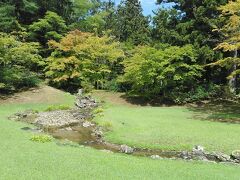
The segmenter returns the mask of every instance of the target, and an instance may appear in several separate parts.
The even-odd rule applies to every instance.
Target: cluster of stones
[[[89,122],[86,120],[91,119],[92,115],[91,109],[98,107],[96,100],[95,100],[89,96],[84,96],[80,90],[77,96],[75,104],[75,108],[74,108],[70,110],[59,110],[47,112],[41,112],[39,113],[32,110],[28,110],[22,113],[17,113],[10,117],[9,118],[9,119],[18,121],[22,121],[33,124],[43,129],[47,128],[51,129],[58,128],[62,128],[77,125],[81,125],[86,128],[93,125]]]
[[[186,160],[197,160],[209,162],[227,163],[238,164],[240,163],[240,150],[233,151],[231,155],[227,155],[223,153],[215,152],[210,153],[203,150],[205,149],[201,146],[195,146],[192,150],[191,152],[185,151],[179,152],[177,156],[176,154],[176,157],[173,157],[173,159],[177,159],[178,158]],[[151,158],[154,159],[164,159],[160,156],[162,155],[152,155]]]
[[[36,126],[44,129],[45,128],[62,128],[79,124],[80,123],[84,123],[86,118],[83,114],[76,109],[72,109],[74,110],[59,110],[47,112],[41,112],[39,113],[32,110],[28,110],[21,113],[17,113],[12,116],[9,117],[10,120],[21,121],[29,123],[36,125]]]
[[[76,106],[77,107],[81,109],[92,109],[97,107],[98,105],[97,101],[90,96],[84,96],[83,94],[83,90],[79,90],[79,92],[78,92],[75,104]]]
[[[187,152],[185,151],[180,154],[180,158],[188,160],[194,160],[211,161],[217,162],[230,163],[240,163],[240,151],[236,150],[237,151],[233,151],[231,155],[229,155],[222,153],[218,152],[214,152],[208,153],[210,152],[205,152],[203,147],[201,146],[195,146],[192,151],[193,152]]]
[[[215,152],[210,153],[203,150],[205,149],[201,146],[195,146],[192,150],[191,152],[185,151],[180,152],[178,153],[174,152],[171,158],[172,159],[177,159],[192,160],[196,160],[212,162],[225,163],[231,163],[240,164],[240,150],[237,150],[233,151],[231,155],[227,155],[223,153]],[[120,148],[120,152],[128,154],[130,154],[134,153],[135,149],[126,145],[121,145]],[[161,153],[157,155],[151,155],[150,157],[153,159],[162,159],[164,158],[164,154],[162,158],[162,154]]]

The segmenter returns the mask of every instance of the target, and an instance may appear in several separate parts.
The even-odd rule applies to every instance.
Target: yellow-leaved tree
[[[75,90],[78,88],[86,86],[95,86],[96,89],[103,89],[106,82],[114,78],[113,71],[114,66],[124,57],[124,53],[121,49],[119,43],[114,41],[111,37],[105,36],[99,37],[92,34],[79,31],[75,30],[66,35],[60,42],[52,41],[49,42],[49,46],[54,50],[50,57],[47,60],[46,75],[50,80],[53,83],[59,87],[70,90]]]
[[[229,82],[229,86],[232,93],[236,93],[237,74],[240,74],[240,68],[239,70],[238,66],[240,63],[240,59],[238,55],[238,51],[240,50],[240,0],[236,0],[234,1],[230,1],[225,5],[222,6],[218,9],[221,11],[222,17],[226,18],[226,21],[224,25],[220,28],[215,29],[215,31],[219,31],[223,35],[224,39],[220,44],[219,43],[215,49],[216,50],[223,50],[224,52],[228,52],[226,57],[216,62],[211,64],[212,65],[220,65],[226,67],[230,69]]]

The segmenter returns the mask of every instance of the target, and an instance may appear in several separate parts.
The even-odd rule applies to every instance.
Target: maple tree
[[[94,86],[98,89],[103,89],[106,82],[112,78],[112,70],[117,62],[124,57],[124,54],[120,47],[120,43],[116,42],[111,38],[106,36],[98,37],[90,33],[86,33],[76,30],[67,34],[59,43],[55,41],[50,41],[49,46],[55,50],[47,60],[46,75],[52,82],[60,87],[67,87],[72,89],[77,88],[80,86],[84,86],[85,83],[90,84]]]

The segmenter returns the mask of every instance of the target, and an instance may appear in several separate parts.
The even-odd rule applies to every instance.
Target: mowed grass
[[[52,180],[65,179],[69,180],[102,179],[106,180],[111,179],[178,179],[190,180],[195,179],[207,179],[211,180],[228,179],[239,179],[240,173],[240,167],[238,166],[197,162],[187,162],[175,160],[152,160],[148,158],[138,157],[134,157],[129,155],[115,154],[111,154],[85,147],[58,146],[56,142],[44,143],[39,143],[29,140],[34,134],[20,129],[30,125],[22,123],[11,121],[6,117],[15,112],[27,109],[43,110],[49,106],[50,102],[38,104],[13,104],[0,104],[0,179],[7,180],[23,180],[27,179],[42,180]],[[69,105],[73,103],[73,97],[63,93],[59,95],[59,104],[64,104]]]
[[[109,96],[115,96],[109,92],[104,95],[98,96],[98,93],[94,94],[99,98],[107,101],[104,116],[96,119],[100,124],[104,124],[104,122],[108,122],[108,124],[112,124],[112,130],[105,134],[105,138],[109,141],[120,144],[126,143],[131,146],[160,149],[175,150],[191,150],[196,145],[202,145],[209,151],[216,151],[231,154],[232,151],[240,149],[240,124],[231,124],[207,121],[202,121],[199,119],[194,118],[194,112],[186,107],[152,107],[130,106],[122,105],[117,102],[113,101],[114,98],[109,98]]]

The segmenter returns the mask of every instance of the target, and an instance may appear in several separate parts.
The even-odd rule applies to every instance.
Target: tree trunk
[[[231,93],[236,94],[236,75],[234,75],[229,81],[229,85],[230,91]],[[236,63],[234,63],[231,70],[231,73],[237,70],[237,66]],[[238,52],[236,49],[234,53],[234,58],[237,58],[238,56]]]

